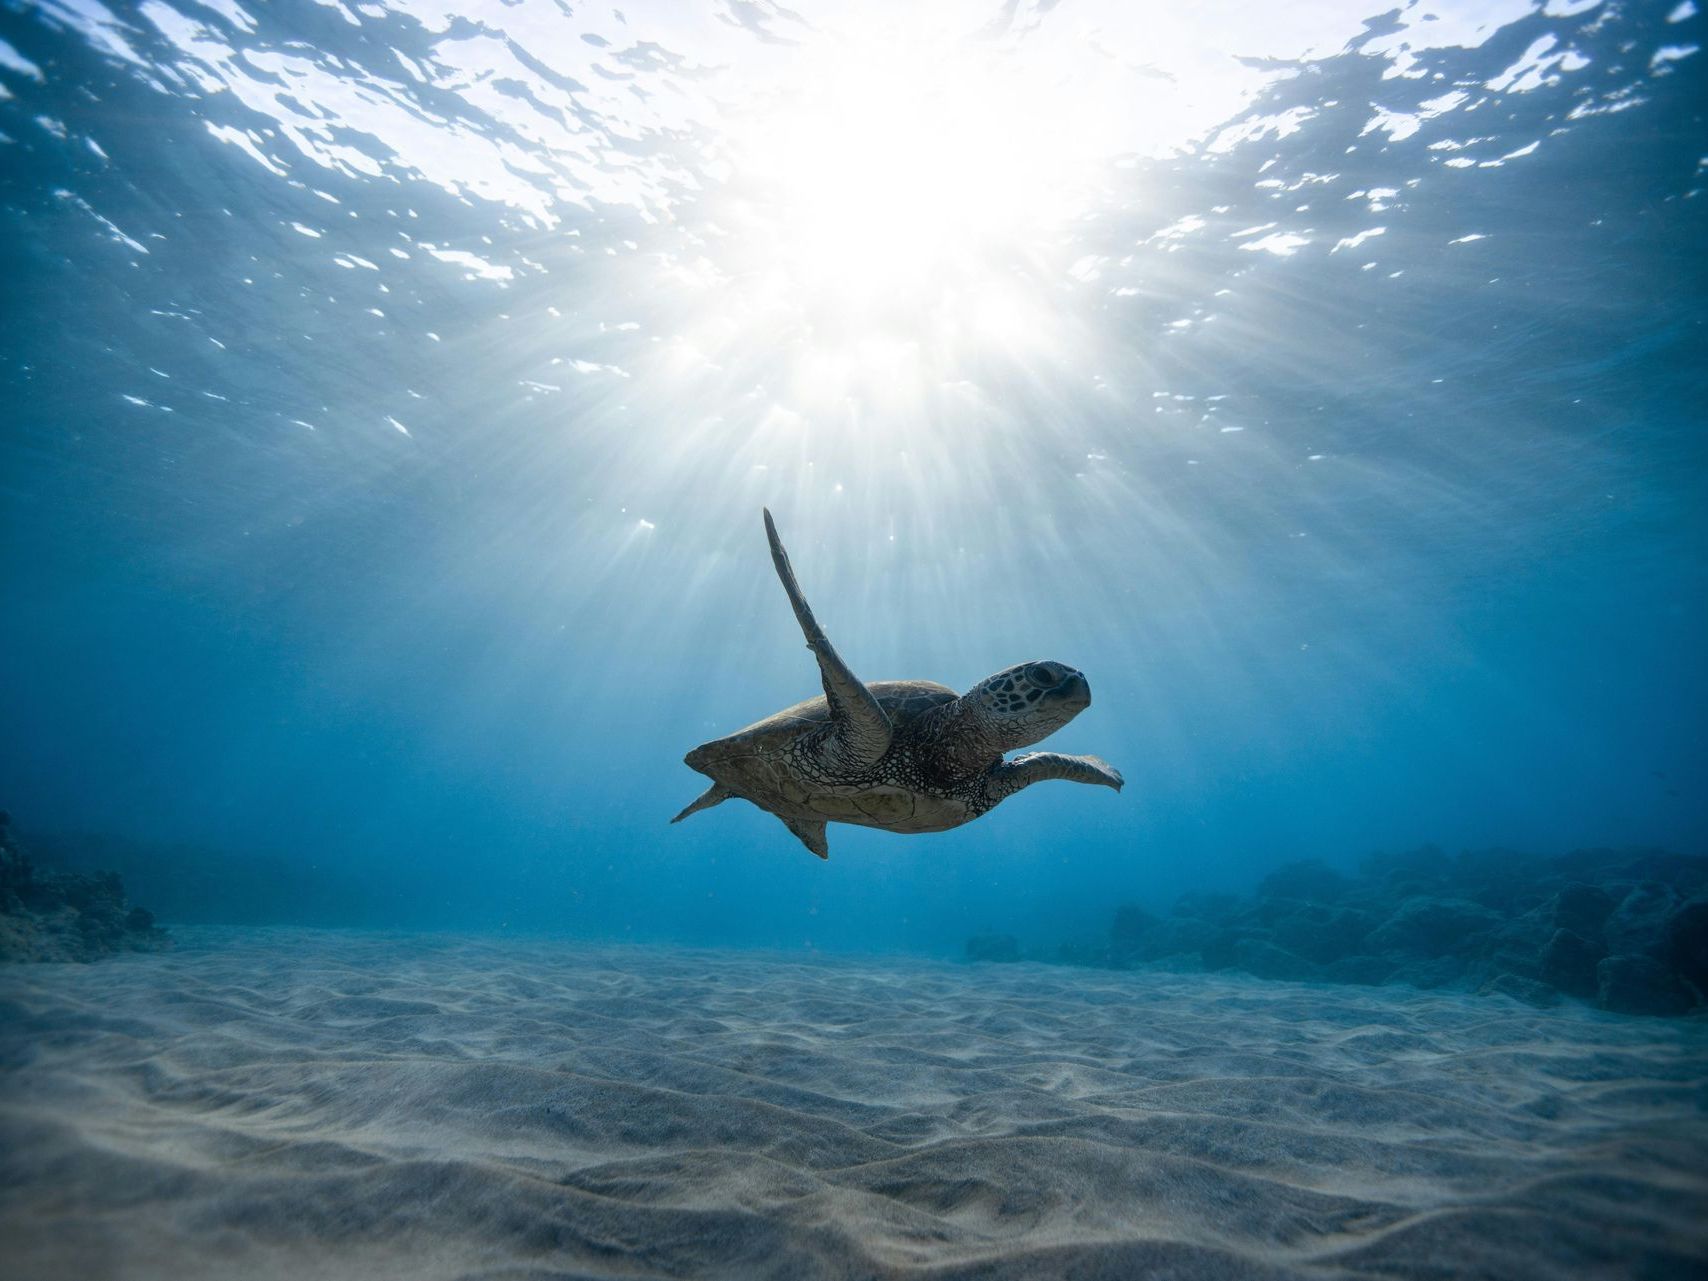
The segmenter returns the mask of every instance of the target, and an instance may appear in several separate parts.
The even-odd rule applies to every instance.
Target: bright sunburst
[[[782,362],[770,381],[800,410],[857,399],[880,406],[915,388],[955,378],[968,360],[990,352],[1043,351],[1060,331],[1052,291],[1062,277],[1063,227],[1087,201],[1111,149],[1111,115],[1100,107],[1097,82],[1047,60],[1019,58],[998,43],[942,28],[921,17],[906,28],[852,35],[824,32],[732,113],[722,150],[728,187],[711,201],[706,260],[712,287],[688,340],[714,361],[739,351],[769,353]]]
[[[753,231],[765,236],[772,269],[819,306],[867,317],[941,304],[944,290],[976,294],[1038,249],[1038,241],[1071,210],[1087,175],[1084,141],[1092,131],[1075,132],[1065,95],[1039,99],[1020,92],[1013,69],[998,51],[940,37],[929,39],[909,38],[827,42],[801,61],[798,83],[785,88],[763,118],[744,120],[732,144],[733,159],[758,204]]]

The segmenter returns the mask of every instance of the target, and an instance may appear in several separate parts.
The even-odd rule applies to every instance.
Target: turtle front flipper
[[[830,733],[817,748],[825,763],[842,771],[858,772],[872,766],[889,750],[893,727],[877,699],[840,658],[817,622],[800,589],[769,510],[763,510],[764,522],[775,567],[809,647],[817,658],[831,715]]]
[[[828,848],[826,832],[827,826],[825,821],[800,820],[787,818],[780,818],[785,826],[806,845],[812,853],[821,859],[828,859]]]
[[[1119,791],[1125,782],[1119,772],[1096,756],[1041,752],[1022,755],[1012,761],[995,764],[986,774],[985,789],[993,804],[1021,789],[1039,781],[1060,780],[1107,786]]]

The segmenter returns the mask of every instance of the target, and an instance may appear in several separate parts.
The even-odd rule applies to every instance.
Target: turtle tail
[[[712,807],[730,798],[734,794],[721,784],[713,783],[709,788],[673,818],[670,823],[676,823],[695,813]]]

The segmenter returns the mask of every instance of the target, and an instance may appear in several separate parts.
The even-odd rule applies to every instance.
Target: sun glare
[[[1086,124],[1068,83],[1044,84],[998,46],[915,29],[857,40],[826,37],[791,60],[791,73],[739,118],[727,142],[732,194],[726,259],[772,318],[796,317],[810,327],[815,345],[869,349],[874,340],[914,341],[935,352],[967,342],[1010,343],[1025,337],[1028,287],[1059,241],[1056,234],[1094,178],[1098,130]]]
[[[1121,47],[1157,52],[1160,29],[1135,17],[1133,33],[1064,22],[991,25],[988,12],[947,5],[892,9],[881,23],[866,8],[816,26],[795,45],[770,46],[717,96],[699,162],[710,181],[680,212],[678,251],[659,258],[678,317],[667,355],[668,395],[720,432],[746,430],[767,459],[818,456],[856,432],[875,457],[931,444],[948,452],[975,430],[984,440],[1029,429],[1095,378],[1106,359],[1103,291],[1072,271],[1086,252],[1086,218],[1135,200],[1127,159],[1171,153],[1228,113],[1229,83],[1186,56],[1183,73],[1160,72]],[[1177,52],[1185,36],[1163,24]],[[1244,84],[1257,74],[1230,61]]]
[[[735,141],[736,158],[758,199],[771,205],[759,218],[775,222],[771,262],[794,286],[844,310],[867,312],[939,301],[943,289],[977,288],[984,275],[1013,267],[1071,204],[1073,149],[1059,132],[1053,137],[1035,103],[1021,104],[992,55],[911,43],[837,48],[806,73],[775,117]]]

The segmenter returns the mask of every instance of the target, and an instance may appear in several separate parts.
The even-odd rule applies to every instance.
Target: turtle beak
[[[1069,674],[1053,689],[1045,696],[1048,700],[1066,705],[1076,712],[1083,710],[1091,704],[1091,694],[1088,682],[1082,673],[1071,669]]]

